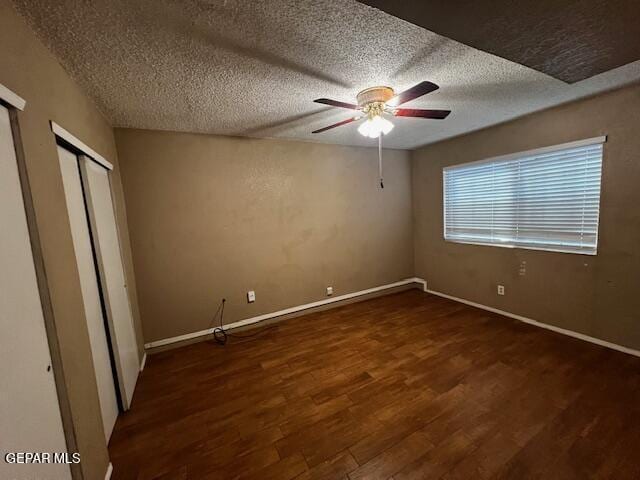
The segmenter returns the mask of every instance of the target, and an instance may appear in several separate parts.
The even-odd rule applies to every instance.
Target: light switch
[[[248,291],[247,294],[247,299],[248,303],[252,303],[255,302],[255,291]]]

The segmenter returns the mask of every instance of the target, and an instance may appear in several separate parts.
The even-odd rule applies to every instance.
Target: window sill
[[[445,242],[452,243],[481,246],[494,247],[513,249],[518,249],[540,251],[550,252],[555,253],[574,254],[592,256],[597,256],[597,249],[595,252],[564,249],[560,247],[556,248],[550,247],[540,247],[508,244],[492,243],[470,241],[456,240],[444,238]]]

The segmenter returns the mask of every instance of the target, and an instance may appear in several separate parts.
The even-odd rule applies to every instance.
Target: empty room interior
[[[640,479],[640,4],[635,0],[508,0],[447,2],[434,0],[0,0],[0,480],[177,480]]]

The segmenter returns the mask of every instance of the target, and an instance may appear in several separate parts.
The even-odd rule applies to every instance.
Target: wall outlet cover
[[[502,285],[498,285],[497,287],[497,291],[498,295],[505,295],[505,287]]]
[[[250,304],[251,303],[255,302],[256,297],[255,296],[255,291],[248,291],[247,294],[247,300]]]
[[[333,287],[329,286],[326,289],[326,293],[329,297],[330,296],[333,294]]]

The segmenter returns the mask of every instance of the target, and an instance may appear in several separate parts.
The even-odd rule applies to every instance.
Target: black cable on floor
[[[212,323],[215,322],[216,315],[217,317],[220,312],[220,319],[219,326],[213,329],[213,335],[216,342],[221,345],[225,345],[227,343],[228,337],[243,339],[250,339],[259,335],[267,331],[277,327],[277,325],[272,325],[266,328],[262,328],[258,331],[252,334],[243,335],[235,334],[228,332],[224,329],[223,319],[224,313],[224,308],[226,300],[224,297],[213,318]],[[235,342],[239,344],[244,342]]]

